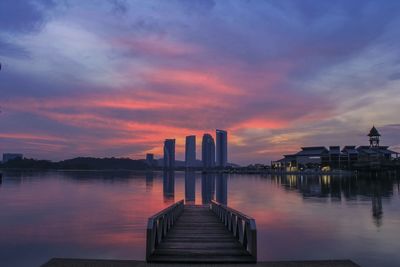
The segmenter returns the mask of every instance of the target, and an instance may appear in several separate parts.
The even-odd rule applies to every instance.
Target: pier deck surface
[[[184,210],[182,214],[167,235],[157,247],[151,256],[149,261],[154,262],[226,262],[255,262],[251,256],[226,228],[208,206],[190,205],[185,205]]]

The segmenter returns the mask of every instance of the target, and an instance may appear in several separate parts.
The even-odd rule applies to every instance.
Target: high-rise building
[[[150,153],[147,153],[146,156],[146,164],[151,167],[154,165],[154,154]]]
[[[173,169],[175,166],[175,139],[166,139],[164,142],[164,168],[171,169]]]
[[[227,131],[223,130],[218,130],[217,128],[216,133],[216,166],[219,167],[226,167],[227,165],[227,152],[228,154],[227,148],[228,144],[227,143]]]
[[[215,143],[213,137],[209,134],[205,134],[203,135],[202,144],[202,157],[203,167],[208,168],[214,167],[215,165]]]
[[[190,135],[192,136],[186,136],[185,153],[185,163],[186,167],[195,167],[196,161],[196,136],[194,135]]]

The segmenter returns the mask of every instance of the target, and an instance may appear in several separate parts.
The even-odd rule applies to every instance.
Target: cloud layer
[[[301,145],[366,144],[365,135],[373,123],[383,130],[383,144],[400,147],[399,134],[397,130],[400,93],[399,87],[400,57],[398,33],[400,5],[399,1],[337,1],[333,3],[309,1],[132,1],[113,0],[84,2],[69,0],[58,1],[33,0],[29,1],[1,1],[0,7],[0,57],[3,67],[0,73],[1,108],[0,149],[5,152],[19,151],[31,157],[61,159],[81,155],[104,156],[126,156],[142,158],[145,153],[153,152],[161,156],[163,138],[177,138],[179,159],[183,157],[184,135],[196,134],[200,142],[203,132],[212,132],[217,128],[228,129],[230,142],[230,161],[245,164],[252,162],[267,162],[285,153],[295,152]]]

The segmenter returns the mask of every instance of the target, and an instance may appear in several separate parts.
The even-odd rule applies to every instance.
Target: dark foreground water
[[[198,204],[209,202],[213,198],[254,217],[257,223],[259,260],[350,259],[363,266],[400,266],[400,205],[399,182],[396,178],[381,177],[377,179],[354,177],[345,178],[326,176],[319,177],[240,175],[203,175],[199,173],[182,173],[83,172],[9,173],[4,174],[0,187],[0,267],[15,267],[38,266],[53,257],[62,257],[145,260],[145,226],[148,217],[171,203],[181,199]]]

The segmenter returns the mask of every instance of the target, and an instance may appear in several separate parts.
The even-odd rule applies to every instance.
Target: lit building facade
[[[146,156],[146,164],[151,167],[154,166],[154,154],[151,153],[147,153]]]
[[[203,135],[202,144],[202,159],[203,167],[206,168],[211,168],[215,166],[215,143],[213,137],[209,134],[205,134]]]
[[[227,165],[228,144],[227,133],[227,131],[223,130],[218,130],[217,128],[216,133],[216,166],[219,167],[226,167]]]
[[[164,163],[164,168],[170,169],[174,169],[175,165],[175,139],[166,139],[164,142],[164,159],[163,157]]]
[[[185,165],[187,168],[196,166],[196,136],[192,135],[190,136],[186,136],[185,151]]]

